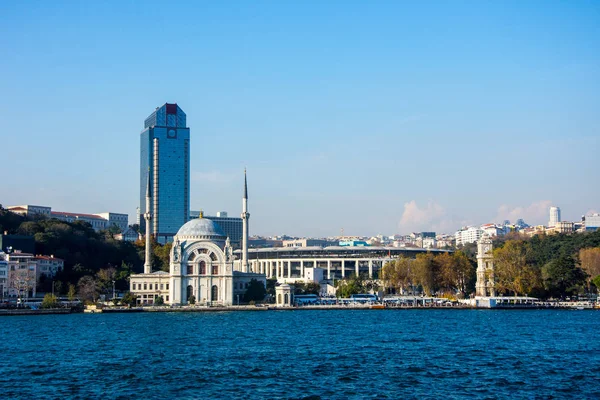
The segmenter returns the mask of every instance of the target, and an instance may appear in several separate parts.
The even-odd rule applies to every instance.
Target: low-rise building
[[[117,240],[125,241],[134,242],[139,239],[140,239],[140,235],[133,229],[129,227],[125,230],[120,233],[113,236]]]
[[[282,243],[282,247],[301,247],[322,246],[320,247],[331,245],[332,243],[326,240],[320,239],[310,239],[302,238],[304,239],[284,240]]]
[[[107,221],[106,227],[109,228],[115,226],[119,228],[122,232],[127,231],[128,225],[128,214],[105,212],[106,213],[93,214],[98,216]]]
[[[584,217],[585,226],[585,230],[588,231],[595,231],[599,229],[600,229],[600,213],[592,213],[594,214],[589,214]]]

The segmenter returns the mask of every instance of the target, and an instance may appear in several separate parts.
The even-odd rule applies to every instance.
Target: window
[[[163,290],[164,283],[163,285],[161,282],[160,286],[160,290]]]
[[[193,273],[193,265],[189,265],[188,263],[187,268],[187,273],[188,275],[192,275]]]
[[[144,290],[147,290],[147,285],[148,284],[144,283]]]
[[[205,261],[200,261],[199,266],[199,274],[201,275],[205,275],[206,273],[206,265]]]
[[[133,283],[132,288],[132,290],[136,290],[136,283]]]
[[[219,273],[219,269],[218,265],[213,265],[212,268],[212,274],[214,275],[218,275]]]
[[[217,257],[215,253],[211,253],[210,256],[210,257],[212,261],[216,261],[217,259]]]
[[[167,282],[166,286],[166,290],[169,290],[169,285]]]

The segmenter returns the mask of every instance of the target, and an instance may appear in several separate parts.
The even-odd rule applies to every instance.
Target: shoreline
[[[578,308],[574,306],[558,306],[554,307],[544,306],[525,306],[495,307],[491,308],[487,307],[479,307],[457,306],[453,307],[445,306],[424,306],[387,307],[367,305],[340,306],[342,305],[316,305],[314,306],[288,307],[264,306],[243,306],[189,307],[185,306],[181,307],[145,307],[123,308],[112,308],[77,310],[67,309],[40,309],[36,310],[28,309],[0,309],[0,316],[46,315],[73,314],[133,313],[200,313],[223,312],[255,312],[278,311],[301,311],[324,310],[440,310],[534,310],[587,311],[600,310],[600,308]]]

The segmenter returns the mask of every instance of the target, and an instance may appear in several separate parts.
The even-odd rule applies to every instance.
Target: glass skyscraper
[[[190,130],[186,125],[186,115],[178,105],[167,103],[157,109],[145,120],[144,129],[140,134],[140,215],[146,213],[146,187],[150,173],[150,183],[152,222],[151,232],[159,241],[164,243],[177,233],[180,227],[189,220],[190,180]],[[140,219],[142,231],[146,228],[144,219]]]

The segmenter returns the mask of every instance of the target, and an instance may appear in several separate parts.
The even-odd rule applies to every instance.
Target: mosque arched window
[[[205,261],[200,261],[199,266],[199,274],[202,275],[206,275],[206,265]]]
[[[218,275],[219,273],[219,266],[217,265],[212,265],[212,274],[214,275]]]
[[[213,285],[211,289],[211,301],[217,301],[218,299],[218,289],[217,285]]]
[[[210,257],[212,261],[216,261],[217,259],[217,255],[215,253],[211,253],[210,256]]]
[[[193,265],[189,264],[187,266],[187,275],[192,275],[193,273]]]

